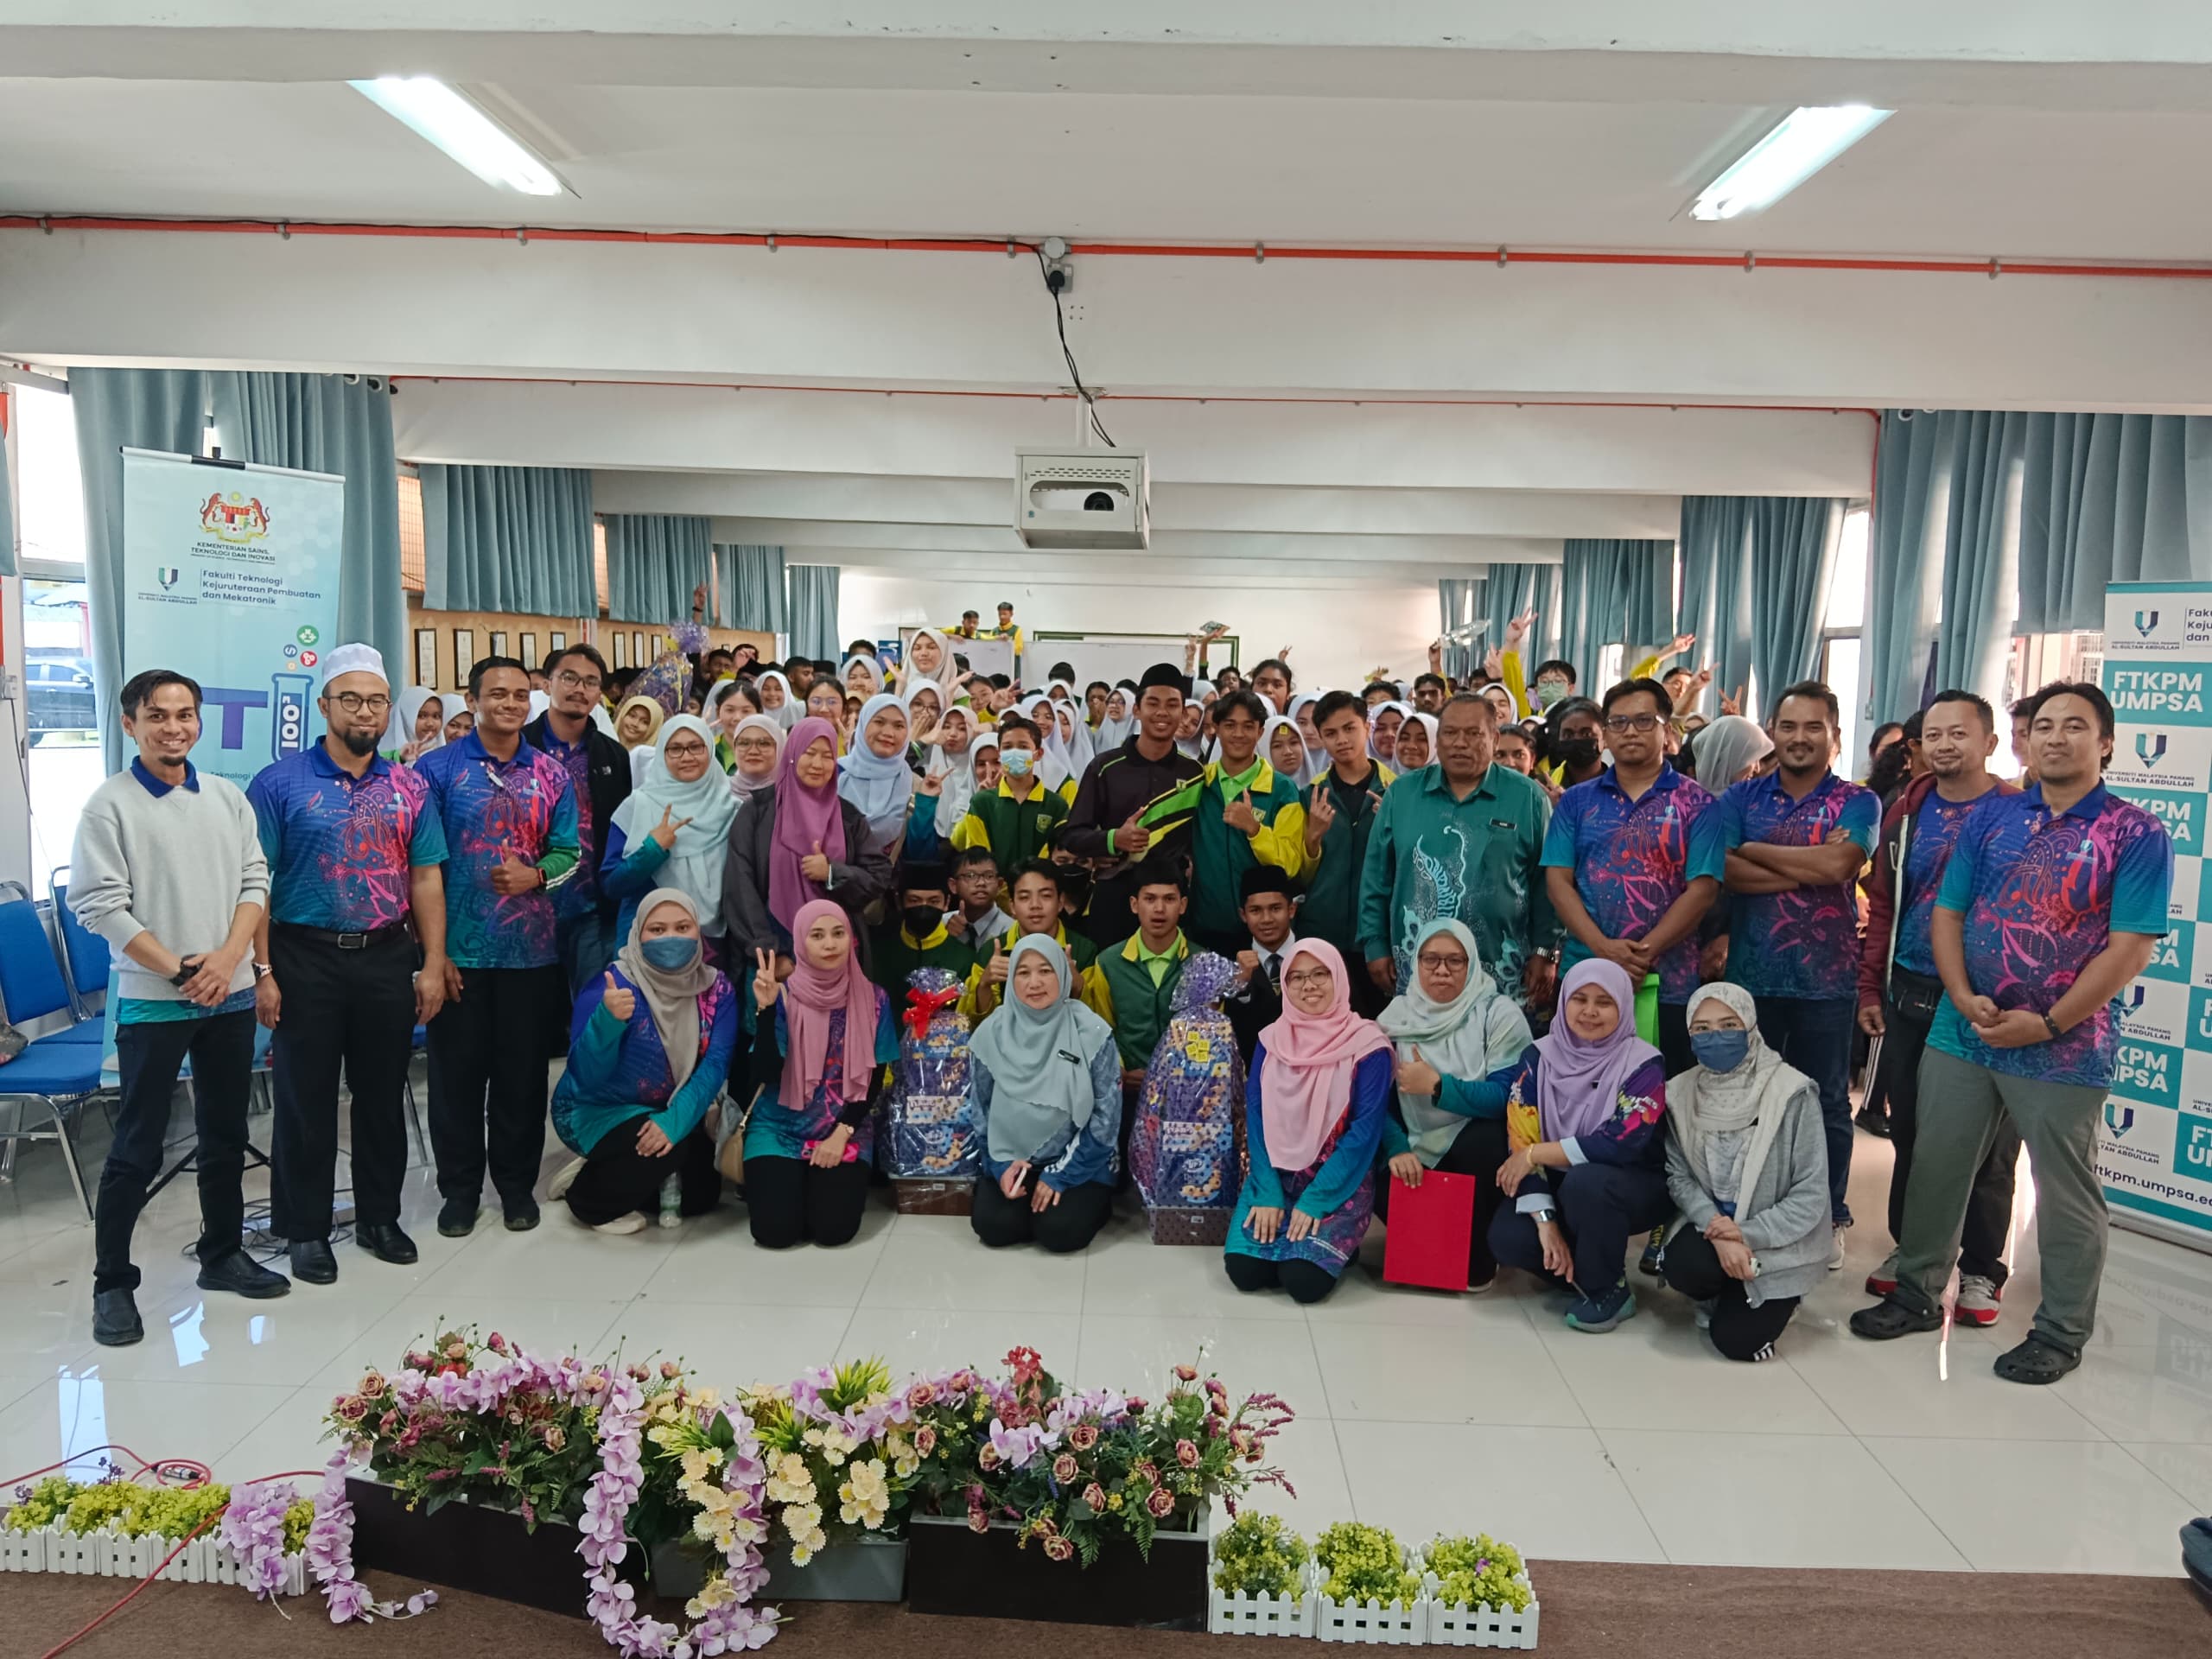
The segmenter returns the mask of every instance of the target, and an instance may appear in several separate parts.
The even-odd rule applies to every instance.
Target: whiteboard
[[[1181,671],[1185,642],[1182,637],[1163,638],[1103,633],[1062,638],[1033,638],[1027,642],[1024,680],[1035,690],[1045,689],[1052,664],[1065,661],[1075,668],[1077,680],[1073,689],[1079,697],[1090,680],[1141,682],[1146,671],[1156,664],[1166,663]],[[1211,655],[1216,667],[1228,659],[1230,644],[1224,640],[1215,642]]]

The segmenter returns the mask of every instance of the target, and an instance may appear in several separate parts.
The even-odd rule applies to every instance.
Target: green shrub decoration
[[[1300,1535],[1279,1517],[1245,1510],[1216,1539],[1214,1586],[1226,1594],[1269,1595],[1278,1599],[1301,1603],[1309,1549]]]
[[[1407,1569],[1402,1548],[1389,1530],[1357,1522],[1339,1522],[1325,1529],[1314,1543],[1314,1556],[1326,1575],[1322,1592],[1338,1604],[1374,1602],[1386,1606],[1395,1605],[1410,1607],[1421,1598],[1420,1575]]]
[[[1471,1607],[1486,1605],[1494,1610],[1526,1611],[1531,1599],[1529,1591],[1514,1580],[1525,1567],[1518,1550],[1484,1534],[1471,1538],[1462,1535],[1434,1540],[1427,1551],[1427,1568],[1437,1577],[1436,1600]]]

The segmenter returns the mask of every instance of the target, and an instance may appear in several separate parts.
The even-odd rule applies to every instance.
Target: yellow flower
[[[718,1390],[713,1388],[707,1388],[700,1390],[693,1399],[693,1405],[702,1412],[711,1411],[721,1404],[721,1397]]]
[[[795,1542],[792,1548],[791,1558],[794,1566],[804,1567],[812,1560],[813,1551],[804,1544]]]
[[[1122,1494],[1117,1492],[1111,1492],[1108,1497],[1108,1508],[1109,1511],[1119,1511],[1123,1506]]]
[[[723,1458],[721,1451],[714,1446],[694,1447],[684,1450],[681,1458],[684,1478],[694,1481],[703,1480],[709,1471],[721,1466]]]
[[[880,1499],[887,1501],[885,1465],[880,1460],[852,1464],[841,1495],[852,1497],[857,1501],[872,1505]]]

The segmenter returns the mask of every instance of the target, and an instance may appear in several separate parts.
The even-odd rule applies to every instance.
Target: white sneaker
[[[1832,1230],[1832,1250],[1827,1267],[1830,1272],[1840,1271],[1845,1263],[1848,1224],[1835,1224]]]
[[[586,1166],[586,1160],[575,1157],[554,1174],[547,1190],[547,1203],[562,1199]]]
[[[632,1211],[606,1223],[594,1224],[592,1230],[601,1234],[619,1236],[634,1234],[644,1230],[648,1224],[645,1216],[639,1212]]]
[[[1709,1330],[1712,1323],[1714,1306],[1714,1299],[1708,1299],[1696,1301],[1694,1314],[1695,1328],[1700,1331]]]
[[[1954,1319],[1961,1323],[1986,1327],[1995,1325],[2000,1317],[2001,1289],[1991,1280],[1983,1276],[1961,1274],[1954,1309]]]

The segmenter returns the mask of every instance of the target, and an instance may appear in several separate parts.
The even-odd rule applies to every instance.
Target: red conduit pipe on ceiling
[[[1070,253],[1092,257],[1427,263],[1699,268],[1753,271],[1763,269],[1891,273],[2212,280],[2212,266],[1932,257],[1899,258],[1746,253],[1639,252],[1378,246],[1324,246],[1075,241]],[[430,226],[263,219],[167,219],[85,215],[0,215],[0,230],[348,237],[727,246],[990,254],[1033,251],[1033,245],[1020,238],[893,238],[738,232],[660,232],[531,226]]]

